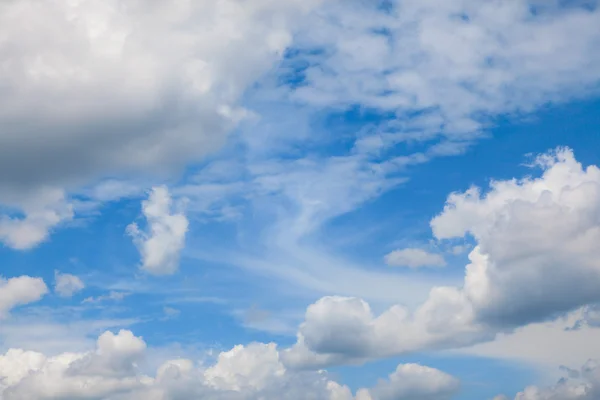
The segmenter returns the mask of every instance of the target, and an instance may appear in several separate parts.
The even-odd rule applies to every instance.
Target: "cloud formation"
[[[592,400],[597,399],[600,395],[600,372],[599,363],[595,360],[589,360],[581,369],[575,370],[564,367],[561,369],[567,374],[556,385],[549,387],[530,386],[516,395],[515,400]],[[509,400],[504,396],[498,396],[498,400]]]
[[[27,276],[18,277],[7,279],[0,277],[0,319],[6,317],[10,310],[17,306],[35,302],[42,298],[48,291],[47,286],[41,278],[35,278]]]
[[[59,271],[55,271],[55,285],[54,290],[59,296],[64,297],[72,297],[76,293],[84,289],[85,285],[82,280],[78,277],[74,275],[65,273],[60,273]]]
[[[395,250],[385,256],[384,259],[387,265],[395,267],[406,267],[410,268],[431,267],[442,267],[446,265],[446,263],[442,255],[430,253],[422,249],[416,248],[405,248],[407,249]]]
[[[173,210],[173,203],[168,189],[164,186],[152,188],[148,200],[142,201],[142,210],[147,222],[147,227],[145,231],[141,230],[135,222],[127,226],[127,232],[132,238],[139,250],[142,258],[141,268],[152,275],[163,275],[175,273],[178,268],[179,260],[179,254],[185,244],[185,236],[188,229],[188,220],[184,214]]]
[[[64,191],[60,189],[43,187],[34,189],[23,197],[10,195],[4,197],[4,203],[20,211],[21,216],[0,216],[0,241],[9,247],[19,250],[28,250],[47,240],[52,229],[72,219],[74,215],[73,205],[66,199]],[[0,202],[3,200],[0,192]]]
[[[284,354],[289,365],[324,365],[399,354],[427,349],[460,347],[491,339],[499,332],[508,332],[517,327],[553,318],[580,307],[600,301],[600,253],[596,244],[600,239],[600,168],[593,166],[583,168],[569,149],[559,149],[536,158],[536,165],[544,170],[540,177],[491,182],[489,191],[484,195],[476,188],[449,196],[443,212],[432,220],[431,224],[435,238],[442,240],[470,235],[478,243],[469,256],[470,264],[466,266],[463,287],[437,287],[432,289],[427,300],[414,311],[396,305],[378,316],[373,315],[368,304],[361,299],[341,297],[325,297],[309,307],[298,334],[298,343]]]
[[[135,0],[120,0],[77,2],[62,0],[49,3],[27,0],[3,4],[0,16],[1,54],[8,60],[0,75],[1,80],[8,83],[0,96],[2,133],[0,137],[0,186],[59,185],[86,177],[104,177],[108,174],[144,169],[166,169],[192,161],[221,145],[226,135],[247,114],[238,102],[243,92],[279,59],[290,42],[296,17],[311,9],[319,1],[258,1],[150,2]],[[28,29],[29,23],[36,26],[35,30]]]
[[[0,397],[7,400],[31,400],[104,399],[108,400],[175,399],[205,398],[235,400],[299,400],[303,399],[326,400],[355,400],[349,388],[330,380],[325,372],[306,372],[287,370],[280,361],[276,344],[253,343],[246,346],[239,345],[228,351],[220,353],[212,365],[205,367],[187,359],[168,360],[158,367],[154,376],[145,375],[139,367],[148,349],[143,339],[135,336],[130,331],[122,330],[116,334],[107,331],[98,338],[95,350],[79,353],[65,353],[50,357],[40,353],[18,349],[9,349],[4,355],[0,355]],[[381,381],[373,389],[359,389],[356,400],[445,400],[458,389],[458,380],[438,370],[414,364],[399,365],[386,381]]]
[[[0,202],[11,211],[0,218],[0,240],[12,248],[28,249],[45,240],[52,228],[74,217],[70,196],[77,195],[103,197],[107,189],[95,190],[94,185],[103,185],[101,179],[134,181],[161,180],[200,160],[223,145],[232,129],[252,114],[241,103],[244,92],[280,60],[291,41],[300,17],[319,4],[320,0],[264,1],[239,2],[234,0],[193,2],[178,0],[174,2],[127,0],[73,2],[64,0],[50,2],[26,1],[4,3],[0,10],[1,62],[0,81],[6,82],[0,95]],[[131,189],[119,188],[122,193],[132,193]]]

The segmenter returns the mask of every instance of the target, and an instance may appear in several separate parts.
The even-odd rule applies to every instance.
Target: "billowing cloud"
[[[65,273],[60,273],[59,271],[55,271],[55,285],[54,290],[59,296],[64,297],[71,297],[76,293],[84,289],[85,285],[82,280],[78,277],[74,275]]]
[[[7,400],[42,400],[93,399],[120,400],[205,398],[235,400],[299,400],[303,399],[326,400],[355,400],[349,388],[330,380],[325,372],[309,372],[286,370],[279,358],[279,353],[275,344],[252,343],[246,346],[239,345],[228,351],[220,353],[212,365],[205,367],[187,359],[168,360],[158,367],[153,377],[140,371],[140,364],[146,352],[146,343],[128,331],[122,330],[116,334],[107,331],[98,338],[95,350],[81,353],[65,353],[50,357],[40,353],[13,348],[0,357],[0,397]],[[372,389],[361,389],[356,396],[358,400],[388,400],[392,399],[435,400],[446,399],[458,389],[458,380],[438,370],[413,364],[401,365],[390,376],[388,381],[382,381]]]
[[[450,195],[443,212],[430,223],[437,239],[461,237],[467,234],[473,237],[479,246],[471,253],[472,264],[467,267],[464,291],[475,308],[479,318],[494,323],[516,325],[540,320],[600,300],[598,289],[600,282],[600,249],[595,245],[600,239],[600,169],[596,166],[582,167],[570,149],[559,149],[555,152],[540,156],[536,162],[544,171],[540,178],[491,182],[491,189],[483,195],[477,187],[464,192]]]
[[[394,306],[378,316],[373,315],[368,304],[359,298],[325,297],[309,307],[298,334],[298,343],[284,354],[286,361],[292,365],[324,365],[435,348],[459,347],[491,339],[499,332],[511,331],[516,327],[548,319],[586,305],[600,301],[600,250],[596,244],[600,239],[600,169],[595,166],[583,168],[568,148],[537,157],[536,164],[544,169],[539,178],[492,182],[490,191],[483,196],[478,188],[451,195],[443,212],[430,222],[437,239],[456,238],[469,233],[478,244],[470,254],[463,287],[435,287],[427,300],[413,312],[402,306]]]
[[[395,250],[386,255],[384,259],[387,265],[397,267],[419,268],[422,267],[442,267],[446,265],[446,263],[442,255],[430,253],[422,249],[416,248],[404,248],[406,249]]]
[[[184,213],[174,211],[171,197],[167,188],[163,186],[153,188],[148,199],[142,202],[142,210],[148,225],[144,232],[134,222],[127,227],[127,231],[140,251],[142,259],[142,269],[154,275],[172,274],[177,270],[179,262],[179,254],[185,244],[185,236],[188,229],[188,221]]]
[[[39,300],[48,292],[48,288],[41,278],[35,278],[27,276],[18,277],[7,279],[0,278],[0,319],[6,316],[11,309],[17,306],[31,303]]]
[[[290,43],[295,21],[300,14],[311,9],[319,1],[256,1],[152,2],[128,0],[73,2],[62,0],[49,3],[27,0],[3,4],[0,14],[0,52],[6,61],[0,77],[3,82],[8,82],[0,96],[0,124],[3,128],[0,134],[0,186],[28,187],[39,183],[60,185],[93,176],[100,177],[117,172],[152,169],[156,172],[194,160],[221,145],[227,132],[246,116],[246,111],[237,103],[244,91],[277,61]]]
[[[0,202],[11,210],[0,219],[0,240],[12,248],[28,249],[45,240],[52,229],[74,216],[69,196],[76,193],[97,197],[98,201],[109,199],[116,193],[138,193],[140,183],[88,189],[106,177],[111,182],[134,179],[163,178],[223,146],[229,132],[250,114],[239,102],[245,91],[280,60],[290,43],[300,16],[319,4],[321,0],[263,1],[238,2],[234,0],[193,2],[178,0],[174,2],[127,0],[73,2],[64,0],[50,2],[26,1],[4,3],[0,9],[1,64],[0,81],[5,82],[0,97]]]

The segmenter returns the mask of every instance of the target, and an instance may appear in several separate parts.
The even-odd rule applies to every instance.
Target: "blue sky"
[[[122,400],[152,399],[505,400],[595,399],[600,391],[600,312],[600,257],[596,244],[600,234],[600,96],[600,12],[595,1],[391,1],[379,4],[359,0],[154,2],[123,0],[44,3],[24,0],[0,7],[0,81],[7,82],[0,96],[0,331],[0,399],[87,399]]]

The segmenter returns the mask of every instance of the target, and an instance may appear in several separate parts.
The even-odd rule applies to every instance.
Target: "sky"
[[[0,5],[0,400],[600,400],[600,4],[594,0],[101,0],[9,0]]]

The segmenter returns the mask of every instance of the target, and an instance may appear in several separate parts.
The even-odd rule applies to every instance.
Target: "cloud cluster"
[[[158,367],[154,376],[145,375],[140,368],[147,351],[146,343],[128,331],[122,330],[116,334],[107,331],[98,338],[95,350],[79,353],[65,353],[50,357],[40,353],[13,348],[0,357],[0,397],[7,400],[82,399],[130,400],[150,399],[154,400],[204,398],[230,400],[273,400],[277,399],[354,400],[354,396],[348,388],[330,380],[325,372],[304,372],[287,370],[280,361],[276,344],[253,343],[246,346],[239,345],[229,351],[220,353],[212,365],[204,366],[188,359],[176,359],[167,361]],[[456,379],[438,370],[414,364],[399,365],[397,369],[387,380],[381,380],[373,389],[359,389],[356,400],[446,400],[459,389],[459,385]]]
[[[484,134],[496,118],[534,111],[539,106],[583,96],[595,90],[600,77],[600,33],[595,28],[600,22],[600,9],[581,2],[481,1],[445,1],[443,6],[431,1],[397,0],[381,2],[332,0],[315,9],[304,22],[281,65],[272,71],[276,88],[269,92],[270,85],[259,85],[248,97],[248,103],[262,118],[240,134],[242,156],[227,154],[212,165],[229,173],[226,178],[196,182],[185,189],[191,193],[193,185],[201,206],[211,198],[220,206],[235,204],[235,215],[253,215],[242,243],[252,249],[246,259],[237,258],[230,263],[275,275],[288,283],[321,293],[388,299],[398,296],[404,302],[415,296],[398,294],[397,274],[369,272],[370,278],[356,272],[369,266],[349,267],[353,264],[343,252],[333,255],[325,247],[347,240],[324,232],[332,221],[356,210],[407,180],[409,168],[441,156],[459,155]],[[413,277],[414,287],[432,286]],[[218,207],[231,215],[232,207]],[[257,251],[264,251],[260,260],[255,260]],[[258,225],[265,235],[255,235]],[[244,205],[252,210],[244,214]],[[326,285],[335,280],[335,288]],[[223,249],[226,258],[232,253]]]
[[[390,123],[362,140],[357,146],[360,151],[375,154],[407,141],[426,141],[441,137],[449,141],[430,149],[411,161],[401,157],[395,161],[419,163],[433,156],[461,152],[465,144],[479,136],[488,121],[487,116],[531,110],[548,101],[563,101],[589,92],[600,79],[598,49],[600,10],[583,2],[533,1],[528,0],[483,2],[475,0],[447,1],[441,6],[435,1],[394,0],[385,2],[386,7],[377,7],[366,1],[333,1],[320,8],[310,27],[298,41],[303,45],[320,51],[311,53],[300,84],[294,83],[294,98],[306,103],[338,107],[357,105],[388,111],[393,115]]]
[[[478,245],[470,252],[463,287],[435,287],[427,300],[413,312],[402,306],[395,306],[378,316],[373,315],[369,305],[361,299],[338,297],[325,297],[309,307],[298,334],[299,342],[285,353],[286,362],[295,366],[321,365],[365,359],[434,348],[460,347],[493,338],[498,332],[509,331],[516,327],[552,318],[580,307],[600,301],[600,253],[597,244],[600,239],[600,170],[597,166],[582,167],[569,149],[560,149],[537,158],[536,165],[544,169],[542,175],[537,178],[492,182],[490,189],[484,196],[478,188],[450,195],[443,212],[431,221],[435,238],[446,239],[471,235]]]
[[[157,275],[173,274],[178,269],[179,255],[185,244],[185,236],[188,229],[188,221],[184,213],[172,211],[173,203],[167,187],[161,186],[152,188],[148,199],[142,202],[142,211],[147,221],[148,228],[143,232],[135,222],[127,226],[127,232],[133,239],[141,254],[142,260],[142,268],[149,273]]]

